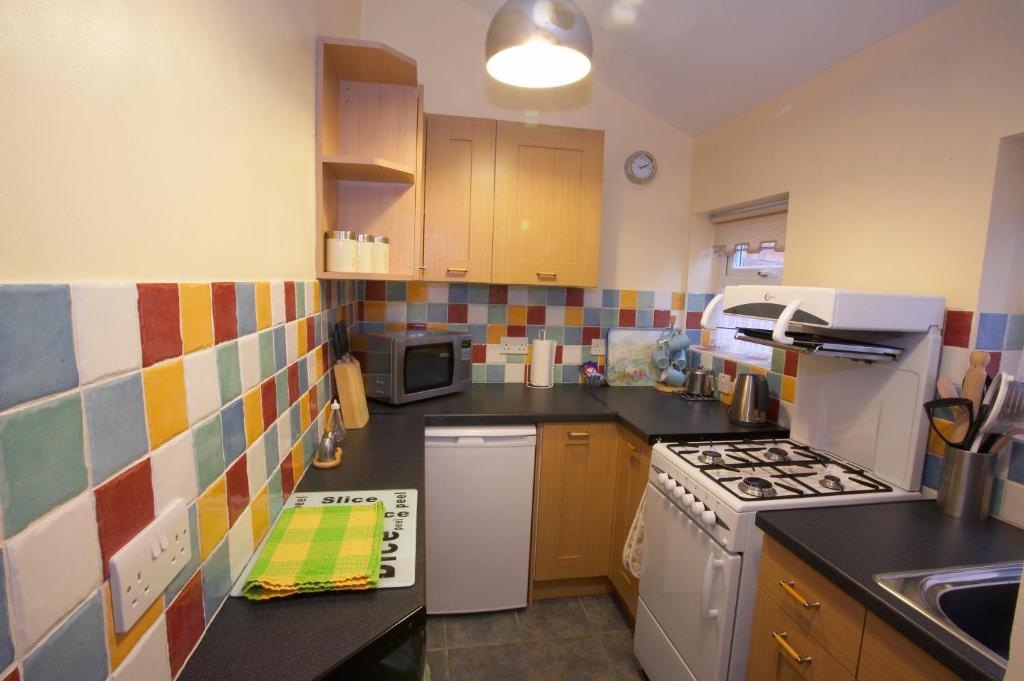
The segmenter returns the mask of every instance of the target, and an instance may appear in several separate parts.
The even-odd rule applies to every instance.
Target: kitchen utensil
[[[949,440],[957,446],[962,446],[971,425],[971,417],[973,413],[973,401],[971,412],[962,407],[951,408],[954,424]],[[942,398],[960,398],[960,390],[948,376],[940,376],[937,381],[937,393]]]
[[[758,374],[743,373],[737,377],[728,411],[728,417],[731,422],[738,425],[763,425],[767,420],[769,390],[766,378]]]
[[[948,445],[954,447],[963,447],[968,435],[967,428],[963,428],[963,432],[957,432],[956,424],[947,437],[937,423],[938,420],[946,421],[945,416],[947,409],[954,413],[963,412],[963,423],[970,425],[973,421],[973,404],[970,399],[963,397],[946,397],[927,402],[923,405],[933,431]]]
[[[687,394],[692,395],[699,396],[703,394],[703,389],[705,377],[709,374],[703,369],[698,368],[688,369],[686,376],[686,390]]]
[[[980,425],[971,441],[971,451],[979,451],[986,435],[990,433],[1004,433],[1011,428],[1024,424],[1024,385],[1005,372],[1000,372],[993,381],[985,395],[983,406],[988,406],[983,419],[975,419]]]
[[[998,438],[991,447],[989,447],[987,451],[995,455],[1000,453],[1000,452],[1014,437],[1024,435],[1024,427],[1014,427],[1009,430]]]
[[[969,355],[969,366],[966,370],[962,385],[962,395],[973,401],[975,414],[979,413],[980,406],[985,389],[987,375],[986,370],[991,358],[988,352],[974,351]]]
[[[942,471],[936,503],[945,514],[958,518],[981,520],[988,516],[996,459],[994,454],[980,453],[947,445],[944,455]]]
[[[340,360],[349,354],[349,343],[347,331],[344,322],[338,322],[333,326],[332,333],[332,343],[335,354],[335,359]]]

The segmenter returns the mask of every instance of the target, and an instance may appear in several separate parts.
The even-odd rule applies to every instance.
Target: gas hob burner
[[[744,477],[738,486],[738,490],[750,496],[761,498],[776,496],[776,491],[772,483],[764,478],[753,476]]]
[[[773,462],[781,462],[788,461],[790,458],[789,452],[779,447],[769,447],[764,453],[763,455],[766,460]]]
[[[697,458],[701,463],[708,464],[721,464],[723,460],[723,456],[719,451],[709,449],[701,451]]]
[[[822,477],[820,482],[823,487],[833,490],[840,491],[844,490],[844,485],[839,477],[833,474],[827,474]]]

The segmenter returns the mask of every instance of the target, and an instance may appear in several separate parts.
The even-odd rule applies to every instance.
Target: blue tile
[[[0,285],[0,399],[0,410],[46,395],[76,387],[79,379],[75,358],[72,332],[70,294],[68,285]]]
[[[1024,315],[1015,315],[1008,316],[1006,335],[1004,342],[1004,350],[1017,351],[1024,350]]]
[[[486,367],[486,383],[504,383],[504,365],[494,364],[488,364]]]
[[[134,374],[95,386],[84,391],[83,398],[94,484],[98,484],[139,458],[148,451],[148,443],[141,374]]]
[[[239,337],[256,332],[257,327],[256,322],[255,299],[255,290],[253,282],[241,282],[235,284],[236,294],[236,309],[238,332]]]
[[[451,283],[448,287],[448,301],[451,303],[468,303],[468,288],[467,284],[461,283]]]
[[[407,318],[408,322],[423,323],[427,321],[427,303],[409,303],[407,307]]]
[[[448,332],[461,333],[468,333],[469,329],[468,324],[454,323],[450,323],[447,327]]]
[[[486,344],[487,340],[487,325],[470,325],[469,330],[474,344]]]
[[[386,293],[386,301],[402,302],[407,300],[407,287],[405,282],[387,282]]]
[[[1024,444],[1014,440],[1011,446],[1009,466],[1007,475],[1008,479],[1018,483],[1024,484]]]
[[[268,478],[268,491],[269,513],[270,522],[273,523],[281,509],[283,502],[280,468],[278,466]]]
[[[386,322],[368,322],[361,322],[361,330],[364,332],[368,332],[373,333],[386,331]]]
[[[691,344],[696,345],[700,343],[700,336],[701,334],[699,329],[694,329],[685,331],[685,333],[690,340]]]
[[[579,379],[579,365],[571,364],[569,365],[561,365],[561,383],[578,383]]]
[[[583,325],[592,327],[601,325],[601,308],[587,308],[584,308],[583,315]]]
[[[565,327],[559,326],[545,326],[545,338],[549,340],[553,340],[560,345],[564,345],[565,341]]]
[[[528,305],[539,306],[546,305],[547,297],[547,291],[546,287],[534,286],[530,286],[527,290],[527,295]]]
[[[541,335],[541,332],[545,330],[545,327],[538,325],[527,325],[527,337],[529,341],[540,339]]]
[[[688,311],[695,311],[702,310],[706,307],[704,294],[698,293],[687,293],[685,297],[685,309]]]
[[[300,396],[305,394],[309,390],[308,377],[308,371],[307,358],[303,357],[298,360],[298,374],[299,392]]]
[[[0,669],[6,668],[14,660],[14,648],[9,623],[9,614],[6,596],[6,588],[0,590]],[[0,550],[0,585],[6,584],[4,563],[2,550]]]
[[[296,441],[297,441],[301,434],[301,421],[300,406],[301,402],[296,402],[289,411],[291,442],[292,447]]]
[[[924,465],[922,482],[923,486],[933,489],[938,489],[941,478],[942,462],[941,458],[928,452]]]
[[[619,304],[620,294],[619,290],[613,289],[604,289],[602,293],[602,308],[618,308]]]
[[[499,304],[492,304],[488,306],[488,324],[507,324],[507,305]]]
[[[447,323],[447,304],[443,303],[427,303],[427,321],[434,323]]]
[[[638,291],[637,304],[637,309],[652,310],[654,307],[655,291]]]
[[[278,433],[277,424],[275,423],[265,432],[264,439],[265,471],[271,471],[275,469],[280,461],[280,456],[278,440]]]
[[[208,557],[202,568],[202,587],[204,608],[207,625],[211,622],[218,609],[225,599],[231,587],[228,543],[225,538],[220,544]]]
[[[582,345],[582,327],[573,326],[571,327],[565,327],[564,332],[564,343],[567,345]]]
[[[980,313],[979,318],[977,337],[975,347],[980,350],[1002,350],[1006,333],[1008,315],[1000,313]]]
[[[23,681],[103,681],[107,676],[107,660],[104,617],[100,594],[98,591],[25,659]]]
[[[275,364],[277,371],[282,369],[286,366],[287,360],[287,352],[285,330],[285,325],[279,325],[273,329]]]
[[[489,286],[485,284],[470,284],[468,290],[468,302],[480,304],[489,302]]]
[[[189,561],[174,577],[164,592],[164,605],[170,604],[181,590],[195,574],[200,564],[200,552],[196,503],[188,505],[189,534],[192,556]]]
[[[615,327],[619,325],[619,310],[615,308],[602,308],[601,313],[601,326],[607,328]]]
[[[641,328],[653,328],[653,315],[654,313],[652,309],[637,309],[636,314],[636,327]]]
[[[766,378],[769,388],[770,394],[775,397],[779,397],[781,393],[782,375],[774,372],[769,372],[766,374]]]
[[[314,331],[314,345],[319,346],[325,341],[325,335],[324,331],[327,323],[327,313],[320,313],[315,316]]]
[[[546,294],[546,304],[550,306],[564,306],[566,303],[566,289],[563,287],[548,287]]]
[[[303,438],[303,457],[304,467],[308,467],[312,460],[318,446],[317,427],[314,422],[307,430]]]
[[[225,466],[229,466],[234,461],[244,452],[246,445],[246,440],[244,426],[244,416],[242,399],[238,399],[224,408],[221,413],[222,432]]]

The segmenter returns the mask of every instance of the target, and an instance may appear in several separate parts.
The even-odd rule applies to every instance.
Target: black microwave
[[[353,335],[352,347],[361,361],[366,397],[395,405],[467,390],[472,384],[472,340],[470,334],[433,331],[396,331],[392,332],[366,332]]]

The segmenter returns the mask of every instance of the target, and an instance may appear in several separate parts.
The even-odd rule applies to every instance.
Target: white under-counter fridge
[[[448,427],[426,428],[425,495],[426,533],[426,609],[428,614],[450,614],[494,611],[527,606],[536,437],[536,426]]]

